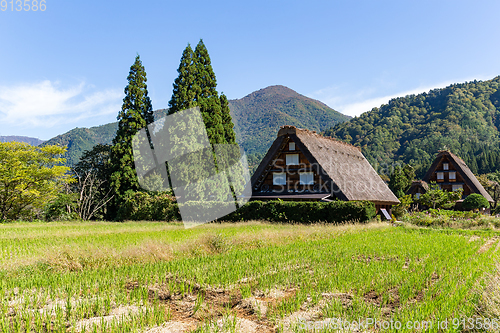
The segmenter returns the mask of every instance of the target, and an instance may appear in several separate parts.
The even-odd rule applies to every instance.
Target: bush
[[[222,218],[221,220],[234,222],[248,220],[266,220],[274,222],[282,222],[311,223],[316,222],[339,223],[349,221],[354,221],[365,222],[375,217],[376,213],[375,206],[372,202],[366,201],[348,201],[316,202],[273,201],[251,201],[232,213]]]
[[[58,193],[57,197],[52,201],[46,204],[43,211],[43,216],[46,221],[51,221],[74,220],[79,219],[79,216],[77,212],[77,195],[74,193],[67,194],[65,193]]]
[[[219,221],[236,222],[251,220],[265,220],[273,222],[304,223],[324,222],[331,223],[340,223],[348,221],[354,221],[365,222],[375,217],[376,213],[375,206],[372,202],[364,201],[305,202],[279,201],[253,201],[249,202],[233,212],[219,219]],[[167,193],[153,194],[146,192],[136,192],[130,191],[125,194],[125,199],[118,212],[118,220],[146,220],[169,221],[181,219],[177,203],[174,202],[175,198]],[[189,201],[182,204],[182,208],[196,214],[197,210],[201,215],[208,210],[213,211],[219,209],[227,212],[227,206],[233,204],[225,202],[207,202]]]
[[[474,194],[471,194],[465,198],[462,204],[462,208],[465,210],[472,210],[484,208],[489,208],[489,203],[486,198],[485,198],[481,195],[476,193],[472,193]]]
[[[396,218],[400,218],[406,214],[407,214],[410,207],[413,202],[412,197],[411,195],[405,195],[399,198],[400,202],[399,204],[394,206],[392,210],[392,212]]]
[[[177,206],[175,202],[175,197],[166,192],[160,192],[156,193],[148,192],[141,192],[127,191],[123,203],[121,204],[117,214],[117,220],[121,221],[126,220],[136,220],[159,221],[168,221],[180,219]]]

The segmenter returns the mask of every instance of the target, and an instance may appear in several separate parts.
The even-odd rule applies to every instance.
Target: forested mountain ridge
[[[383,105],[328,130],[323,134],[335,137],[360,147],[372,165],[385,167],[395,161],[401,161],[414,165],[419,175],[424,173],[439,150],[448,149],[462,158],[475,174],[491,172],[500,168],[500,76],[488,81],[474,81],[451,85],[445,88],[432,90],[427,93],[396,98]]]
[[[24,142],[29,144],[35,146],[39,145],[44,142],[44,141],[37,138],[22,136],[0,136],[0,142],[10,142],[14,141],[19,142]]]
[[[351,118],[338,112],[319,101],[304,96],[285,86],[275,85],[254,92],[240,99],[230,100],[229,104],[233,121],[238,124],[239,133],[243,147],[248,154],[258,153],[263,154],[268,150],[275,138],[280,127],[284,125],[290,125],[311,130],[322,131],[338,123],[347,121]]]
[[[116,133],[118,126],[118,122],[114,122],[99,126],[88,128],[76,128],[64,133],[44,142],[41,146],[50,145],[55,145],[66,146],[67,150],[64,156],[66,160],[66,165],[75,165],[86,150],[90,150],[97,144],[111,144],[112,141]]]
[[[249,155],[249,160],[256,165],[260,162],[260,156],[265,153],[275,139],[280,126],[291,125],[312,130],[321,131],[326,129],[339,122],[346,121],[351,118],[339,113],[319,101],[306,97],[284,86],[271,86],[252,93],[243,98],[229,101],[232,118],[243,141],[242,146]],[[77,163],[85,150],[90,150],[95,144],[111,144],[116,132],[119,123],[115,122],[96,127],[88,128],[76,128],[64,134],[59,135],[45,142],[44,145],[58,144],[69,147],[65,156],[67,165],[73,165]],[[167,115],[167,108],[154,111],[155,120]]]

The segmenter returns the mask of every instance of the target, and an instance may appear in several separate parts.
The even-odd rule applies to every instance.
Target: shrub
[[[475,193],[473,193],[466,197],[462,204],[462,208],[466,210],[473,210],[483,208],[489,208],[489,203],[486,198],[485,199],[482,195]]]
[[[316,222],[339,223],[350,221],[365,222],[375,217],[376,213],[375,206],[372,202],[364,201],[303,202],[285,201],[278,200],[276,201],[253,201],[249,202],[233,212],[219,219],[219,221],[237,222],[249,220],[267,220],[273,222],[298,223],[312,223]],[[118,220],[148,220],[169,221],[181,219],[178,206],[174,197],[166,193],[153,194],[148,192],[136,192],[130,191],[125,194],[125,199],[118,212]],[[194,216],[198,212],[201,216],[207,211],[221,210],[221,212],[228,211],[229,206],[234,204],[226,202],[207,202],[189,201],[182,204],[182,208],[191,212]]]
[[[45,205],[43,212],[43,216],[46,221],[51,221],[72,220],[79,219],[79,216],[77,212],[77,195],[74,193],[67,194],[65,193],[58,193],[55,199]]]
[[[355,201],[307,202],[282,201],[252,201],[246,204],[234,212],[222,218],[221,220],[230,221],[239,221],[257,219],[268,220],[274,222],[282,222],[311,223],[316,222],[339,223],[349,221],[354,221],[365,222],[375,217],[376,213],[375,206],[372,202],[366,201]]]
[[[175,202],[175,197],[166,192],[141,192],[127,191],[125,194],[124,202],[121,204],[117,214],[117,220],[121,221],[126,220],[166,221],[180,219],[177,206]]]
[[[405,195],[399,198],[400,202],[400,204],[396,205],[393,207],[392,212],[396,218],[400,218],[404,215],[408,213],[408,210],[413,202],[412,197],[411,195]]]

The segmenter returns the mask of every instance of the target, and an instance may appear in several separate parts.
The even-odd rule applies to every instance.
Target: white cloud
[[[436,88],[443,88],[454,83],[470,81],[474,80],[476,78],[470,78],[468,79],[447,81],[427,86],[421,86],[417,88],[379,97],[372,97],[376,92],[374,88],[370,88],[357,91],[346,96],[341,94],[341,87],[330,87],[319,90],[310,94],[309,97],[318,99],[338,111],[346,115],[353,116],[358,116],[363,113],[369,111],[375,107],[379,107],[383,104],[387,104],[389,100],[398,97],[402,97],[413,94],[418,94],[429,91]]]
[[[47,80],[42,82],[11,86],[0,86],[0,121],[3,125],[26,126],[40,128],[48,128],[58,125],[75,123],[83,119],[92,118],[118,112],[121,104],[122,93],[117,90],[91,91],[90,87],[83,82],[77,85],[67,87],[63,87],[58,83]]]

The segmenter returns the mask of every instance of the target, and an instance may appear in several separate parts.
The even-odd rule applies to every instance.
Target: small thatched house
[[[277,139],[273,143],[252,177],[252,200],[268,200],[272,199],[293,200],[320,200],[327,201],[336,199],[348,201],[355,200],[366,200],[374,202],[378,210],[383,209],[389,209],[400,202],[362,154],[359,148],[332,138],[322,136],[312,131],[296,128],[292,126],[283,126],[278,133]]]
[[[428,183],[422,180],[416,180],[418,181],[413,181],[411,186],[407,192],[405,193],[411,195],[417,198],[417,199],[420,198],[420,195],[425,193],[429,190],[429,186]]]
[[[492,204],[494,201],[462,159],[448,151],[440,151],[430,168],[421,181],[413,183],[407,193],[418,197],[428,190],[428,184],[435,181],[443,190],[454,191],[461,189],[463,190],[463,199],[472,193],[477,193],[482,195]]]

